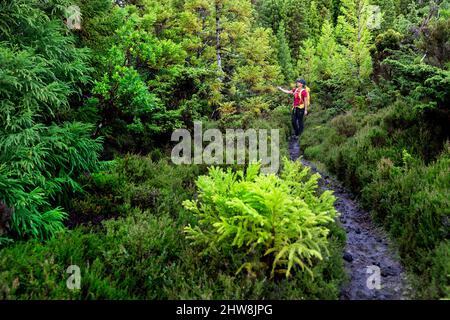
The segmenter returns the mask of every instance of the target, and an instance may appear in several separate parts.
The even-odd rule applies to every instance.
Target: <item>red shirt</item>
[[[308,95],[307,90],[303,88],[302,89],[296,88],[291,90],[294,96],[294,101],[293,106],[296,107],[300,106]]]

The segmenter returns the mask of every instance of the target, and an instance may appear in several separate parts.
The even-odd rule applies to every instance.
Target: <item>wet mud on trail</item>
[[[289,141],[290,160],[299,160],[306,166],[310,167],[312,171],[320,173],[322,178],[318,183],[323,190],[333,190],[336,197],[335,208],[340,213],[339,220],[341,225],[346,232],[347,239],[343,257],[349,280],[341,290],[341,300],[391,300],[408,299],[406,275],[399,261],[398,256],[384,231],[377,227],[372,221],[369,213],[361,209],[355,201],[355,197],[337,182],[325,174],[319,172],[314,165],[300,156],[300,147],[296,138]],[[377,289],[377,281],[372,279],[378,275],[380,285]]]

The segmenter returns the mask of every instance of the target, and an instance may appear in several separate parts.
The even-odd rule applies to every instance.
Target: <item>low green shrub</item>
[[[330,123],[336,130],[338,134],[347,138],[352,136],[356,133],[357,129],[357,124],[355,116],[351,113],[350,112],[345,114],[339,115],[333,118]]]
[[[102,220],[124,215],[129,210],[129,206],[126,202],[124,195],[126,188],[124,181],[115,171],[114,166],[111,166],[108,170],[102,171],[86,176],[82,177],[82,182],[85,187],[85,191],[79,196],[74,197],[71,202],[71,213],[67,224],[71,227],[81,224],[90,224],[99,225]]]
[[[432,252],[427,255],[429,268],[422,268],[423,276],[420,285],[424,286],[426,291],[421,295],[426,298],[431,297],[443,297],[446,299],[450,299],[450,243],[448,239],[439,244]]]
[[[445,154],[435,163],[429,166],[425,166],[419,162],[414,162],[408,153],[404,152],[403,159],[404,163],[402,167],[392,167],[385,169],[390,171],[387,176],[379,176],[362,190],[362,198],[365,203],[372,203],[376,219],[385,224],[398,241],[401,251],[405,258],[410,258],[413,266],[417,249],[433,250],[436,245],[449,236],[449,229],[445,222],[449,218],[450,212],[448,169],[450,164],[450,158]],[[416,266],[420,269],[420,264]]]
[[[303,168],[299,162],[290,162],[286,158],[283,162],[284,168],[280,177],[273,175],[258,175],[260,164],[251,164],[244,175],[243,170],[233,173],[230,169],[226,172],[219,168],[210,168],[208,176],[200,176],[197,181],[199,192],[199,201],[185,201],[184,206],[195,214],[198,220],[197,224],[186,228],[187,237],[201,249],[202,254],[216,254],[227,257],[232,252],[244,252],[248,255],[237,272],[245,268],[250,275],[269,270],[272,278],[276,272],[288,277],[297,266],[313,275],[311,269],[327,252],[329,230],[326,225],[334,222],[337,213],[333,206],[335,199],[328,190],[316,197],[318,175],[308,176],[309,168]]]
[[[339,288],[344,274],[341,256],[344,241],[340,229],[331,223],[329,253],[323,262],[312,267],[314,280],[308,274],[296,273],[288,280],[284,278],[276,282],[270,281],[263,275],[256,278],[249,277],[243,274],[235,275],[235,271],[239,266],[238,261],[230,261],[216,260],[211,257],[200,257],[184,239],[182,226],[168,214],[155,215],[149,211],[132,210],[127,217],[105,221],[103,230],[92,234],[89,229],[78,227],[43,243],[33,241],[18,243],[0,251],[0,298],[5,299],[336,299],[339,294]],[[79,265],[81,273],[81,286],[79,290],[68,290],[66,283],[70,275],[66,271],[70,265]]]
[[[100,253],[101,238],[94,234],[89,234],[80,229],[76,229],[59,235],[45,243],[34,241],[23,242],[0,250],[0,298],[5,299],[67,299],[79,297],[79,293],[67,289],[66,280],[69,276],[65,271],[70,265],[89,266],[96,260]],[[82,270],[87,272],[87,268]]]
[[[157,217],[147,211],[143,212],[134,210],[128,217],[116,220],[109,220],[104,223],[105,232],[89,233],[86,229],[78,228],[51,240],[44,244],[35,242],[22,243],[0,251],[0,266],[5,267],[0,270],[0,297],[8,299],[131,299],[136,298],[147,299],[164,298],[163,279],[171,276],[171,262],[179,259],[181,233],[170,216],[164,215]],[[69,290],[65,284],[69,276],[65,270],[71,265],[79,266],[81,273],[81,288],[77,290]]]
[[[82,178],[86,190],[84,194],[73,199],[71,205],[72,206],[69,226],[92,223],[97,225],[103,220],[127,215],[131,208],[137,207],[143,210],[151,209],[156,213],[168,212],[176,216],[179,212],[182,201],[190,197],[194,192],[194,179],[204,170],[202,166],[190,165],[171,165],[165,157],[155,162],[150,156],[127,155],[123,158],[118,158],[108,169]]]

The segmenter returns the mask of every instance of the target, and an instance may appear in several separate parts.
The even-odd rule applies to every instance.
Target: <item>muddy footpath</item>
[[[341,300],[393,300],[408,299],[409,293],[405,272],[399,261],[398,254],[389,240],[387,234],[373,223],[370,214],[359,207],[354,195],[349,192],[339,183],[327,175],[322,173],[310,162],[301,157],[300,147],[297,139],[290,138],[289,149],[291,160],[299,160],[306,166],[310,167],[313,172],[318,172],[323,178],[318,182],[323,190],[332,190],[337,199],[335,203],[335,208],[340,214],[338,222],[346,232],[347,238],[343,257],[349,280],[341,290]]]

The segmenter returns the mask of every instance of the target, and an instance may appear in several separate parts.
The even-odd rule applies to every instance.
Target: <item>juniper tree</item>
[[[63,0],[44,3],[40,1],[15,1],[9,0],[0,2],[0,10],[3,22],[0,26],[0,102],[0,203],[12,212],[9,225],[8,238],[17,237],[46,238],[63,229],[63,220],[66,214],[60,205],[64,204],[68,195],[81,188],[76,181],[78,175],[95,169],[101,147],[100,140],[93,140],[89,137],[93,131],[92,125],[68,121],[69,99],[80,93],[80,86],[89,83],[88,51],[75,47],[73,38],[63,24]]]
[[[368,80],[372,72],[372,61],[370,53],[370,48],[372,37],[367,22],[369,17],[368,4],[368,0],[341,0],[341,14],[338,19],[338,23],[336,29],[336,33],[338,40],[342,45],[343,54],[347,57],[348,63],[343,66],[343,70],[346,80],[346,86],[351,92],[354,88],[359,94],[363,90],[363,86]],[[349,92],[349,96],[354,94]]]
[[[285,82],[292,81],[295,76],[296,76],[291,57],[290,50],[285,34],[285,27],[282,21],[279,28],[277,33],[278,47],[278,61],[285,79]]]

